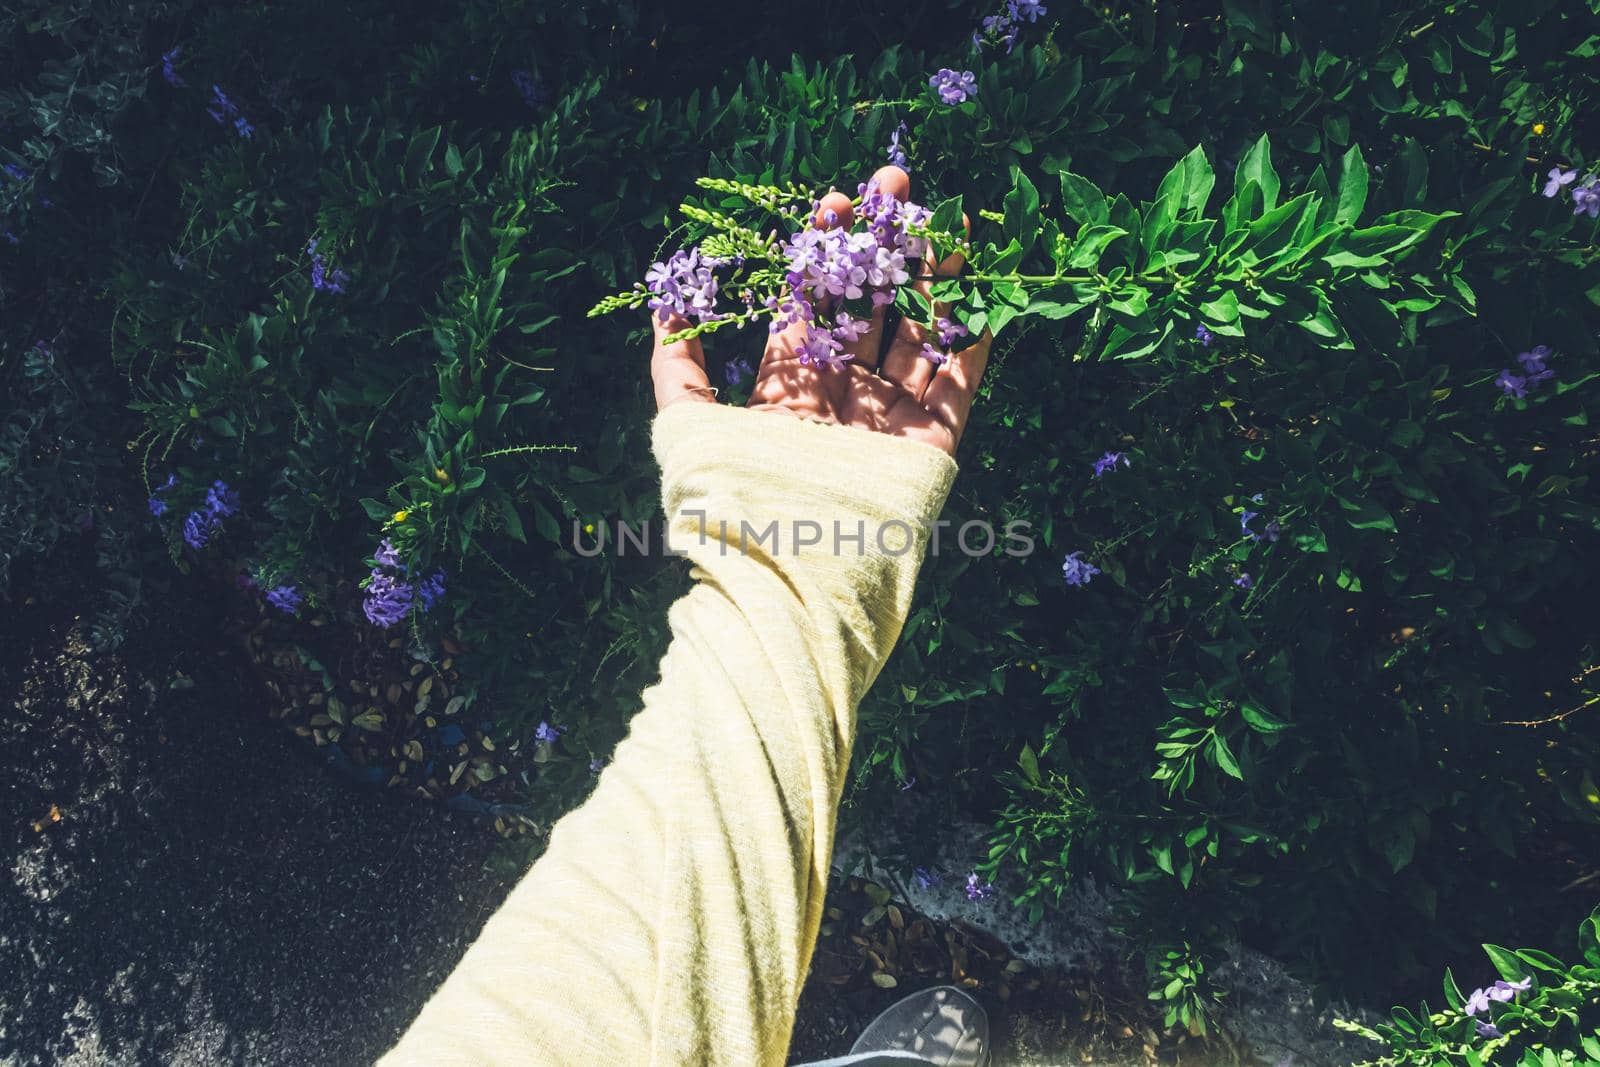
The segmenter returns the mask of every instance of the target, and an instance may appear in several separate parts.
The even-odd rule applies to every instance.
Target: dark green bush
[[[242,564],[265,590],[292,584],[311,612],[364,628],[361,584],[384,537],[413,577],[444,571],[445,596],[402,628],[424,654],[448,631],[463,639],[471,700],[514,747],[547,722],[565,729],[523,791],[546,817],[579,799],[650,681],[682,570],[657,558],[573,552],[575,526],[647,520],[658,506],[648,451],[644,316],[585,319],[588,307],[700,232],[674,212],[702,176],[855,189],[902,120],[918,195],[967,204],[978,242],[1002,246],[1033,208],[1014,199],[1024,180],[1068,239],[1100,189],[1108,218],[1134,233],[1160,212],[1162,177],[1194,148],[1221,177],[1211,210],[1235,190],[1310,191],[1332,210],[1367,168],[1364,214],[1423,232],[1317,294],[1307,275],[1263,280],[1238,309],[1202,309],[1158,285],[1098,312],[1021,315],[1002,332],[946,517],[1030,521],[1040,550],[1029,558],[931,559],[900,649],[862,710],[852,816],[872,819],[908,781],[954,810],[999,815],[989,864],[1039,914],[1084,872],[1127,886],[1127,925],[1147,948],[1153,989],[1179,1022],[1200,1025],[1208,960],[1239,933],[1336,985],[1396,990],[1494,924],[1531,943],[1568,917],[1510,910],[1535,889],[1541,855],[1595,838],[1594,717],[1596,499],[1590,480],[1599,270],[1595,221],[1539,191],[1551,166],[1593,167],[1597,3],[1198,3],[1056,7],[1007,53],[967,41],[983,10],[910,9],[894,23],[830,7],[807,35],[695,22],[653,5],[165,5],[134,18],[85,0],[0,23],[20,88],[0,95],[0,157],[28,175],[0,186],[6,372],[44,335],[105,374],[108,449],[166,513],[142,518],[183,566]],[[198,552],[181,535],[218,479],[242,502]],[[1513,399],[1495,381],[1541,343],[1555,376]],[[976,100],[944,108],[925,85],[940,65],[978,73]],[[761,342],[723,332],[706,337],[716,369]],[[1061,581],[1069,551],[1102,570],[1084,587]],[[1264,255],[1305,247],[1310,231],[1274,231]],[[1096,269],[1142,254],[1132,240],[1103,247]],[[1113,450],[1129,461],[1097,478],[1093,461]]]

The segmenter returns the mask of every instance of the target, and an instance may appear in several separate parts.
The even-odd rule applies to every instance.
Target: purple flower
[[[1252,576],[1247,572],[1243,572],[1233,579],[1233,584],[1237,587],[1247,590],[1251,589],[1254,584]]]
[[[0,234],[10,245],[17,245],[21,242],[16,234],[10,229],[6,229]]]
[[[902,137],[907,131],[906,123],[902,121],[892,133],[890,139],[887,154],[887,161],[891,164],[904,169],[908,168],[908,161],[901,142]]]
[[[1087,585],[1097,575],[1101,573],[1100,569],[1080,558],[1082,554],[1081,550],[1067,554],[1063,564],[1063,578],[1069,586],[1080,587]]]
[[[1526,977],[1517,983],[1513,983],[1498,979],[1487,991],[1488,998],[1492,1001],[1503,1002],[1513,1000],[1518,992],[1526,991],[1531,987],[1532,977]]]
[[[167,480],[160,486],[155,489],[147,501],[151,515],[158,517],[162,515],[169,509],[165,500],[160,495],[177,484],[176,474],[169,473]]]
[[[410,611],[413,603],[414,593],[413,587],[378,569],[374,569],[370,576],[363,605],[364,613],[371,623],[384,628],[388,628],[403,620]]]
[[[1554,377],[1555,372],[1545,364],[1551,354],[1551,349],[1545,345],[1535,345],[1530,351],[1519,353],[1516,357],[1525,374],[1525,384],[1530,388]]]
[[[941,346],[948,348],[955,339],[969,334],[968,328],[945,317],[940,317],[935,320],[935,325],[939,335]]]
[[[981,882],[977,872],[969,873],[965,887],[965,892],[968,899],[974,902],[988,898],[994,894],[995,890],[993,884]]]
[[[534,736],[537,743],[552,745],[566,732],[564,727],[557,726],[545,721],[541,721],[535,731]]]
[[[216,480],[207,491],[206,502],[206,511],[213,520],[229,517],[238,511],[240,500],[239,494],[221,480]]]
[[[930,363],[937,367],[947,362],[949,358],[949,354],[935,347],[930,343],[924,342],[919,355]]]
[[[1196,328],[1195,335],[1196,340],[1204,347],[1210,348],[1217,340],[1217,336],[1203,324],[1199,324]]]
[[[1040,17],[1048,13],[1047,9],[1040,0],[1008,0],[1007,6],[1009,14],[1018,21],[1035,22]]]
[[[836,369],[852,358],[852,354],[844,351],[842,345],[829,330],[808,326],[805,340],[801,344],[798,356],[799,362],[803,365]]]
[[[1548,173],[1548,179],[1542,191],[1542,195],[1547,198],[1552,198],[1558,195],[1563,187],[1572,183],[1577,177],[1577,169],[1563,170],[1559,166],[1551,169]]]
[[[839,341],[852,343],[858,341],[868,330],[871,324],[869,320],[852,318],[847,311],[840,310],[836,316],[836,324],[832,332],[833,337]]]
[[[215,519],[205,511],[194,511],[186,518],[183,528],[183,536],[186,543],[195,550],[204,549],[215,529]]]
[[[520,69],[512,72],[511,81],[525,104],[531,108],[536,108],[545,101],[545,91],[542,82],[526,70]]]
[[[722,317],[714,311],[719,285],[711,270],[717,263],[702,260],[698,249],[677,251],[665,261],[653,264],[646,274],[646,288],[652,295],[646,306],[658,313],[659,320],[665,324],[674,313],[696,320],[705,321]]]
[[[1512,374],[1509,370],[1503,369],[1493,383],[1500,388],[1507,397],[1524,398],[1527,394],[1525,377]]]
[[[310,274],[311,283],[314,291],[322,291],[336,294],[343,293],[350,277],[347,271],[341,268],[328,272],[325,257],[316,251],[320,239],[314,239],[307,245],[307,253],[312,255]]]
[[[174,63],[180,52],[180,46],[175,46],[162,55],[162,74],[166,81],[175,88],[185,87],[186,83],[175,70]]]
[[[240,137],[247,139],[253,137],[255,129],[244,117],[239,109],[219,86],[214,84],[212,105],[206,111],[218,124],[232,124]]]
[[[1486,1023],[1481,1020],[1475,1020],[1476,1031],[1481,1037],[1492,1038],[1503,1036],[1500,1030],[1491,1023]]]
[[[942,883],[942,876],[937,870],[919,866],[913,869],[912,881],[918,888],[927,890]]]
[[[1597,184],[1597,175],[1591,174],[1584,177],[1583,184],[1574,188],[1572,192],[1573,211],[1574,215],[1587,214],[1591,219],[1600,218],[1600,184]]]
[[[1252,540],[1259,539],[1259,535],[1250,529],[1249,523],[1255,518],[1259,516],[1259,512],[1252,511],[1248,509],[1244,509],[1240,517],[1241,534]]]
[[[423,611],[430,611],[433,607],[445,594],[446,588],[445,575],[442,569],[436,571],[417,585],[417,593],[421,600]]]
[[[29,176],[29,172],[23,168],[15,164],[8,163],[0,167],[6,175],[18,182],[22,182],[27,180]]]
[[[973,32],[972,37],[975,49],[989,46],[1004,45],[1008,54],[1012,51],[1020,32],[1020,27],[1014,17],[1009,14],[985,16],[981,21],[981,28]]]
[[[1109,451],[1093,463],[1094,476],[1098,478],[1115,469],[1119,464],[1126,468],[1131,466],[1131,462],[1123,452],[1117,451]]]
[[[953,106],[962,103],[976,95],[977,90],[975,77],[971,71],[956,72],[948,68],[941,68],[929,81],[929,85],[935,90],[944,104]]]
[[[381,541],[373,556],[374,562],[382,566],[395,567],[399,565],[399,558],[398,549],[386,538]]]
[[[600,757],[591,758],[589,765],[589,770],[592,775],[598,775],[605,765],[606,761]]]
[[[728,385],[735,386],[753,374],[753,370],[748,360],[741,357],[728,362],[724,367],[724,378]]]
[[[291,616],[297,614],[303,602],[303,598],[295,585],[289,584],[280,584],[266,593],[265,598],[267,602],[281,611]]]
[[[1468,998],[1464,1006],[1465,1013],[1469,1016],[1473,1016],[1489,1012],[1490,1000],[1486,989],[1480,988],[1475,990]]]

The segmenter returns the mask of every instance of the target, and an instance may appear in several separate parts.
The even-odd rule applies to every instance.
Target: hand
[[[840,368],[802,365],[797,355],[806,333],[802,322],[769,337],[748,405],[753,409],[780,412],[922,441],[953,455],[987,362],[993,335],[986,329],[982,337],[938,367],[921,356],[922,345],[930,340],[926,325],[904,316],[885,351],[883,336],[887,307],[876,307],[867,330],[857,340],[844,346],[853,358]],[[655,337],[651,366],[658,410],[676,402],[715,402],[698,337],[665,345],[663,338],[692,325],[676,314],[664,322],[652,314]],[[957,252],[936,265],[926,260],[915,285],[929,299],[929,275],[955,275],[965,263]],[[884,167],[874,175],[881,188],[903,200],[909,195],[910,177],[897,167]],[[843,226],[849,226],[854,214],[844,194],[830,192],[819,215],[831,209]],[[934,305],[935,317],[949,315],[948,304]]]

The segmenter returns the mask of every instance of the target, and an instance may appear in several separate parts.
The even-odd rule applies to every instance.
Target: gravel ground
[[[350,788],[264,716],[240,653],[215,651],[220,620],[191,605],[112,655],[93,654],[72,607],[34,595],[11,605],[0,670],[12,706],[0,714],[0,1064],[350,1064],[366,1062],[392,1042],[461,953],[508,886],[493,862],[499,839],[441,808]]]

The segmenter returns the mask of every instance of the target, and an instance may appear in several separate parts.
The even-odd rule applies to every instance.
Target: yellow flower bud
[[[583,527],[585,534],[593,534],[595,530],[595,527],[593,523],[588,523]]]
[[[434,475],[436,480],[443,484],[449,484],[450,480],[449,474],[442,468],[435,468]]]
[[[409,518],[409,511],[404,509],[396,511],[392,517],[395,524],[403,523]]]
[[[1541,136],[1545,133],[1546,127],[1543,122],[1535,122],[1532,127],[1532,132],[1537,136]]]

